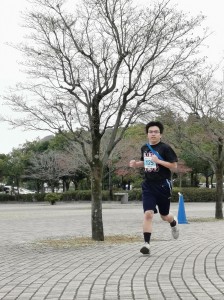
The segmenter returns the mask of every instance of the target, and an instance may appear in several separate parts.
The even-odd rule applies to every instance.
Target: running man
[[[164,130],[164,127],[162,123],[158,121],[150,121],[145,128],[149,143],[141,147],[141,161],[131,160],[128,166],[135,168],[144,168],[145,179],[142,184],[142,198],[144,214],[143,221],[143,228],[144,244],[140,250],[141,254],[150,254],[150,242],[152,231],[152,222],[154,214],[158,212],[157,209],[158,208],[161,218],[170,224],[173,238],[176,239],[179,237],[178,221],[170,212],[170,206],[172,186],[171,181],[171,169],[177,169],[177,156],[173,149],[167,144],[160,141]]]

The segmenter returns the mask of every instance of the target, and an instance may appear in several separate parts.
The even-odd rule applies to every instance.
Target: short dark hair
[[[152,121],[148,123],[145,128],[146,129],[146,133],[148,133],[149,126],[150,127],[157,126],[160,130],[161,135],[162,134],[164,130],[164,128],[163,124],[159,121]]]

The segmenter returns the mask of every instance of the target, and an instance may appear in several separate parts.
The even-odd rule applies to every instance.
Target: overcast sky
[[[26,0],[0,0],[0,9],[1,13],[0,24],[0,94],[2,94],[6,91],[8,86],[13,85],[25,77],[20,71],[20,67],[17,62],[21,59],[20,55],[17,51],[6,45],[7,42],[17,42],[21,41],[24,34],[25,34],[24,29],[20,28],[21,22],[21,13],[27,5]],[[210,47],[206,50],[206,54],[212,63],[218,63],[224,56],[224,40],[223,35],[224,31],[223,8],[223,0],[215,0],[211,1],[199,0],[172,0],[173,3],[178,3],[178,6],[183,10],[193,15],[197,15],[201,11],[207,18],[205,25],[209,27],[213,34],[207,39],[206,43]],[[37,137],[41,138],[49,134],[35,131],[29,132],[24,132],[20,129],[11,129],[7,123],[0,122],[0,153],[9,153],[14,148],[16,148],[28,141],[34,141]],[[5,106],[2,105],[2,101],[0,101],[1,114],[9,113],[9,109]],[[137,0],[140,2],[146,0]]]

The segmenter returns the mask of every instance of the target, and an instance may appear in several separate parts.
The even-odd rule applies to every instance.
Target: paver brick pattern
[[[83,236],[91,236],[91,208],[90,203],[59,203],[54,206],[43,203],[32,203],[0,204],[0,299],[9,300],[109,300],[142,300],[179,299],[190,300],[195,299],[204,300],[209,299],[224,300],[224,221],[207,221],[203,222],[203,218],[213,217],[215,213],[215,203],[185,203],[186,217],[199,219],[199,221],[180,225],[180,236],[179,240],[172,240],[170,227],[159,219],[159,215],[155,215],[150,257],[139,252],[141,242],[111,243],[100,242],[89,246],[72,247],[52,247],[50,243],[41,243],[47,239],[68,239]],[[126,204],[105,202],[103,205],[104,235],[132,235],[142,237],[142,209],[140,201]],[[178,203],[172,203],[171,209],[176,215],[178,208]]]

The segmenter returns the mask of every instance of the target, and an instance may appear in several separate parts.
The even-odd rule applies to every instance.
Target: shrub
[[[138,188],[128,191],[129,201],[141,201],[142,193],[141,188],[136,189]]]
[[[56,202],[61,200],[61,194],[55,193],[50,193],[46,194],[44,199],[52,204],[52,205],[56,203]]]

